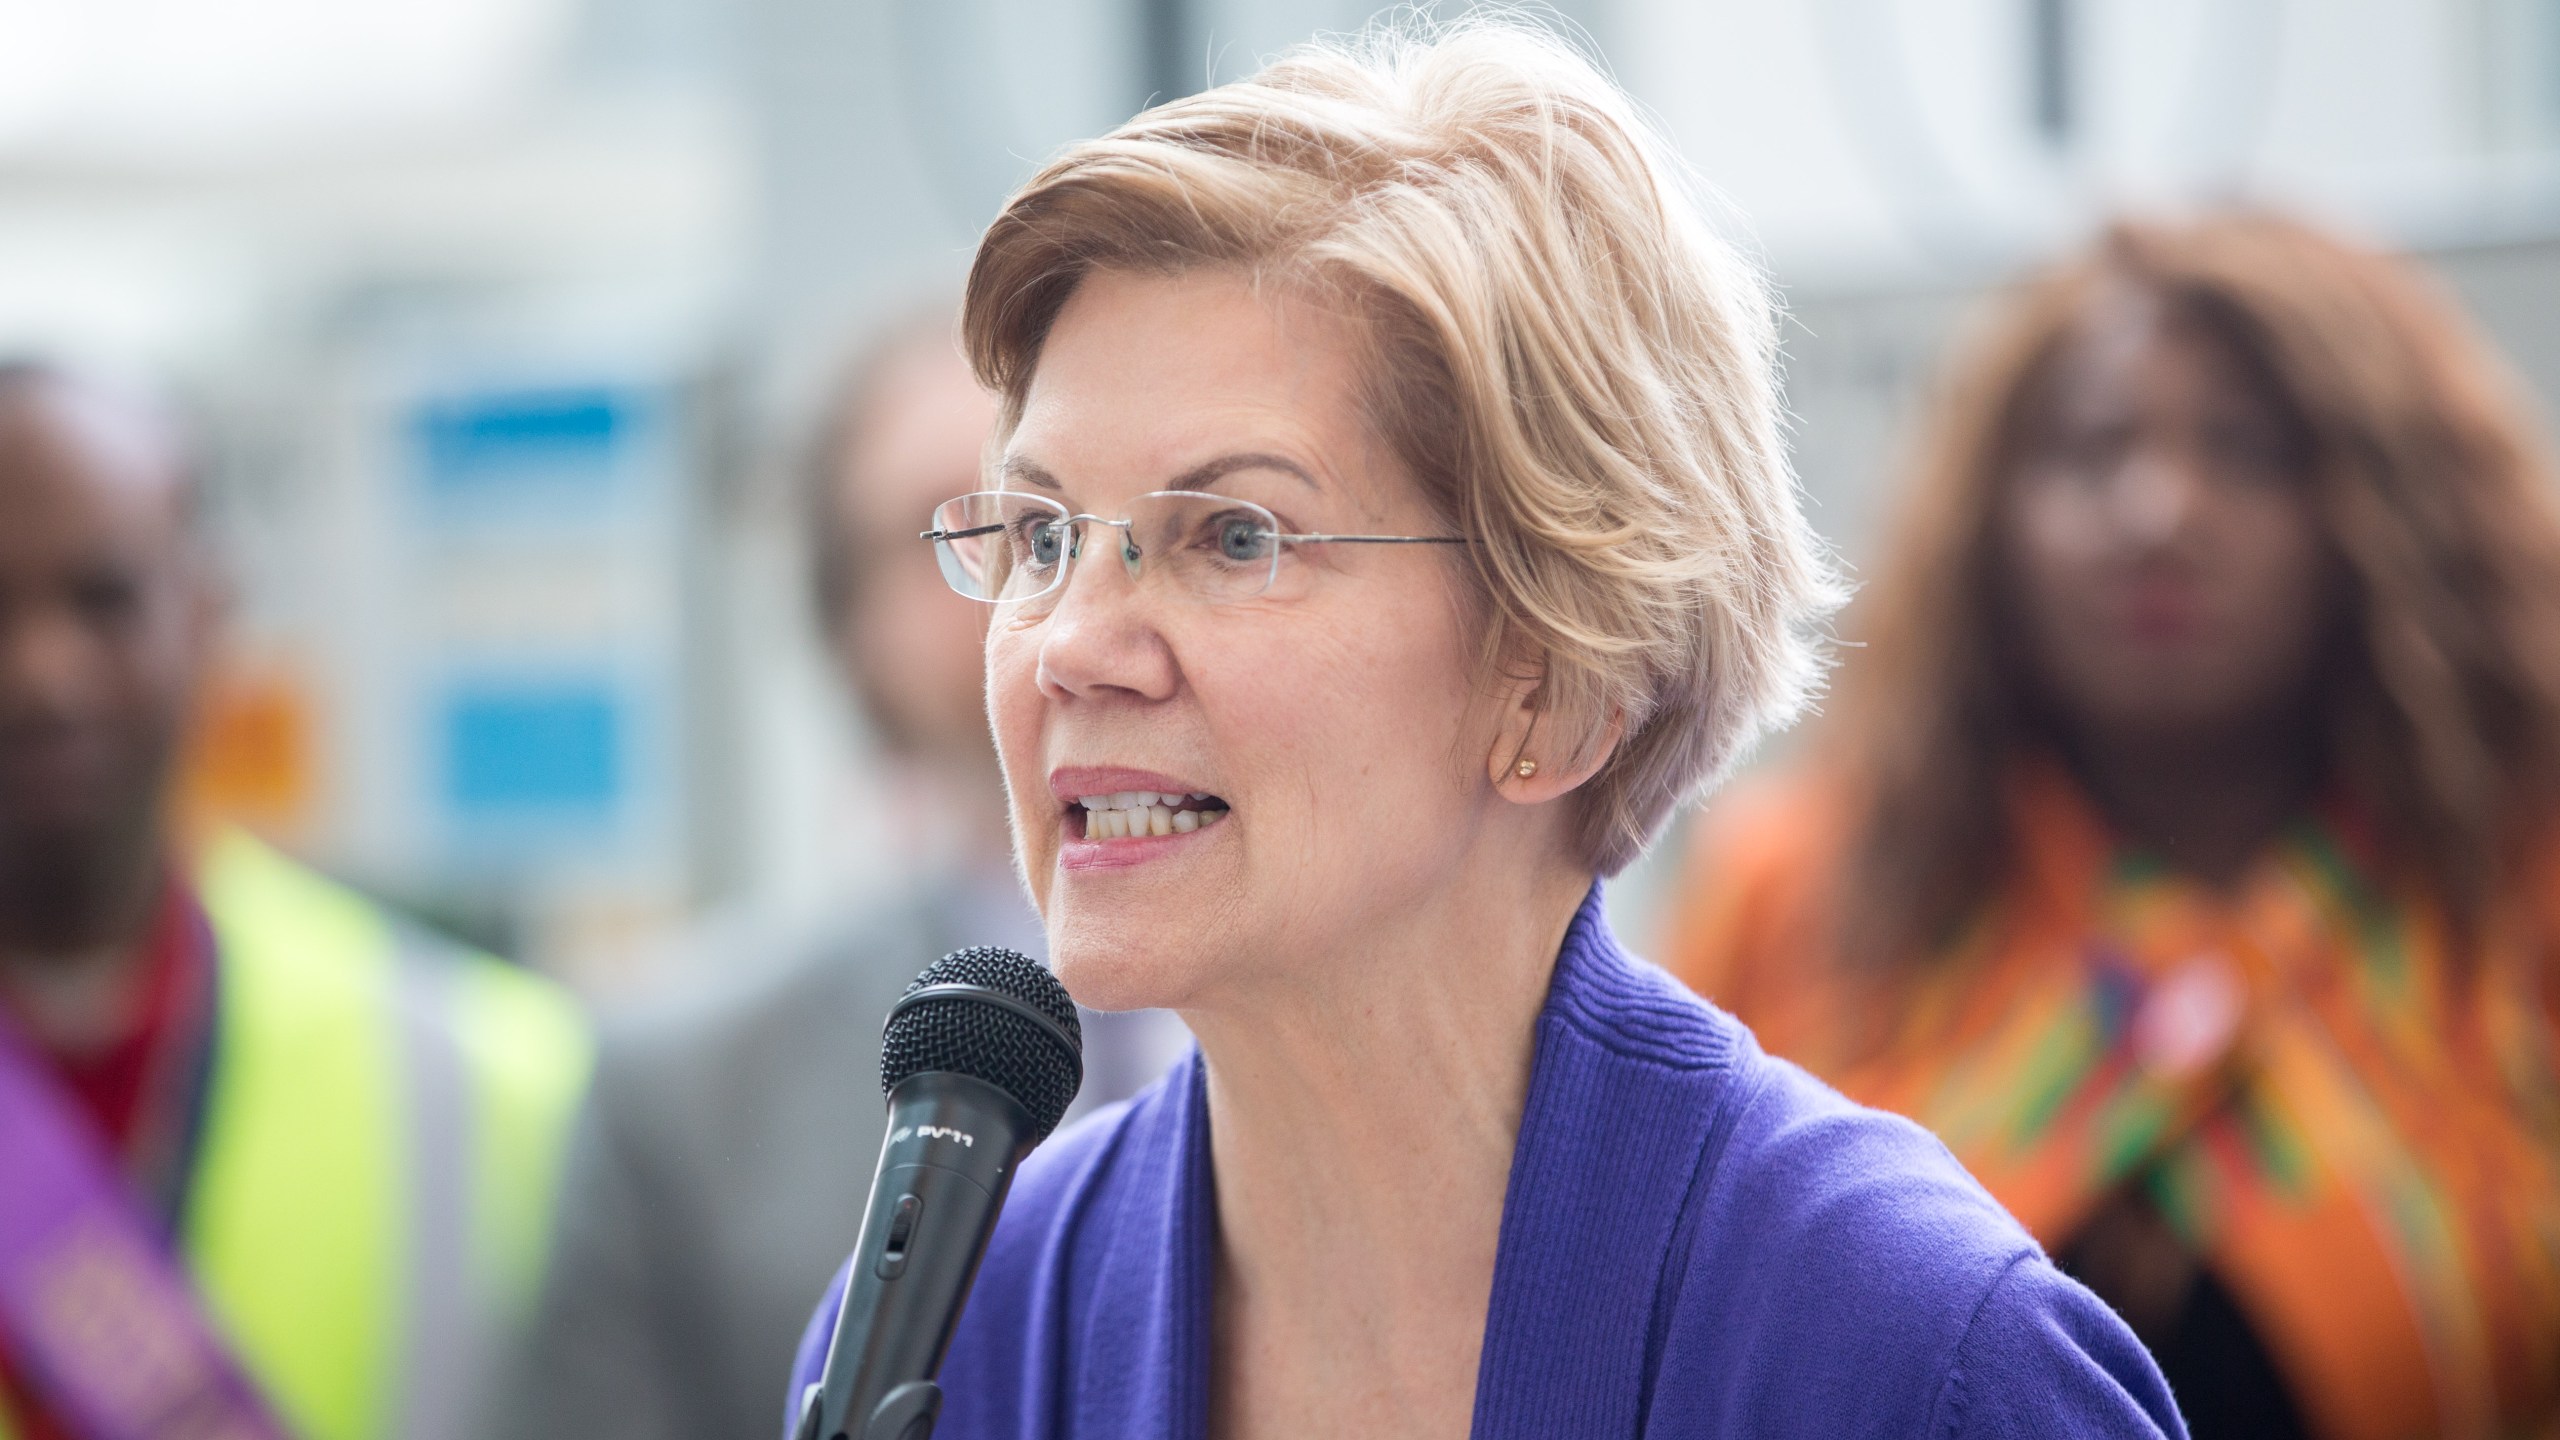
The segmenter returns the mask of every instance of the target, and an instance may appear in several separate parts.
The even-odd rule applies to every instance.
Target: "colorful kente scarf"
[[[2230,891],[2212,889],[2120,848],[2061,774],[2035,769],[2012,787],[2017,873],[1949,951],[1916,965],[1848,967],[1829,951],[1825,921],[1848,830],[1836,792],[1782,787],[1718,803],[1665,954],[1675,971],[1752,1025],[1769,1049],[1805,1064],[1852,1096],[1926,1123],[2051,1250],[2064,1246],[2113,1194],[2138,1189],[2244,1311],[2316,1432],[2339,1439],[2560,1434],[2560,862],[2529,869],[2469,964],[2458,964],[2438,906],[2386,888],[2351,816],[2329,811],[2290,826]]]

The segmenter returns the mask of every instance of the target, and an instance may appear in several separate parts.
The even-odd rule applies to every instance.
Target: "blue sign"
[[[599,386],[568,386],[551,388],[495,389],[434,397],[420,404],[411,419],[424,486],[431,498],[448,501],[548,494],[593,494],[612,488],[648,427],[655,407],[651,395],[636,389]]]
[[[457,685],[446,698],[441,719],[445,796],[450,813],[460,822],[610,821],[630,787],[629,726],[624,699],[606,683],[550,679],[524,682],[480,681]]]

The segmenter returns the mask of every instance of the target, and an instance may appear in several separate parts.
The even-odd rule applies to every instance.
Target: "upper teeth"
[[[1204,792],[1185,795],[1181,793],[1136,791],[1081,797],[1077,803],[1087,810],[1131,810],[1158,806],[1175,807],[1189,800],[1204,800],[1210,797]]]
[[[1223,807],[1195,810],[1178,808],[1187,802],[1211,799],[1205,792],[1183,793],[1137,791],[1082,797],[1076,802],[1087,812],[1086,835],[1093,840],[1190,833],[1222,819],[1228,813]]]

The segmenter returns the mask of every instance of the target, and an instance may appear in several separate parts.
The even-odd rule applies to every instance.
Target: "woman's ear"
[[[1504,712],[1488,760],[1488,776],[1499,794],[1517,804],[1539,804],[1559,798],[1582,785],[1605,763],[1624,735],[1624,715],[1613,709],[1600,735],[1581,747],[1583,753],[1575,756],[1576,737],[1562,733],[1547,710],[1543,665],[1506,678],[1500,697]]]

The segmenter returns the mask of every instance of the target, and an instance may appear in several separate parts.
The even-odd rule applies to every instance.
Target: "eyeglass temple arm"
[[[1282,541],[1304,543],[1455,544],[1472,544],[1477,542],[1471,537],[1457,536],[1403,536],[1347,534],[1300,534],[1273,532],[1271,538]]]
[[[1438,537],[1300,533],[1272,532],[1272,539],[1297,543],[1464,544],[1476,543],[1471,537],[1442,536]],[[1007,526],[999,524],[956,530],[930,529],[919,533],[918,538],[937,541],[973,537],[1003,531]],[[1126,523],[1102,521],[1106,524]]]

